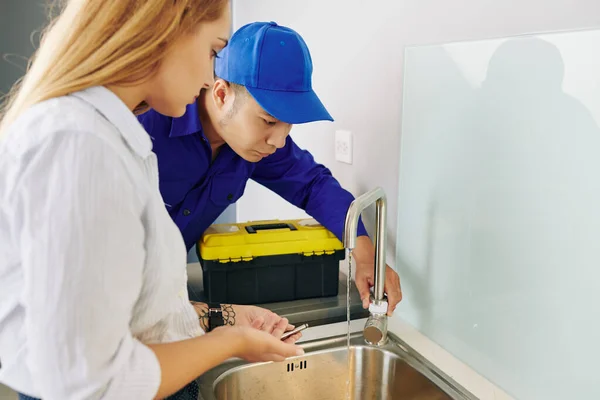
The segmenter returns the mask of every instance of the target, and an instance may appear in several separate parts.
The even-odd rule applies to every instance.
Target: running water
[[[350,294],[352,270],[352,259],[351,250],[347,250],[348,269],[347,280],[347,296],[346,300],[347,310],[347,361],[348,375],[346,385],[346,399],[349,400],[351,399],[351,389],[350,385],[351,381],[351,374],[352,370],[351,365],[350,339]]]

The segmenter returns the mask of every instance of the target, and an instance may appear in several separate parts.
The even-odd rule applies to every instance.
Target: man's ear
[[[229,99],[229,97],[234,96],[232,89],[228,83],[222,79],[216,79],[214,83],[211,87],[213,100],[218,109],[222,109],[225,105]]]

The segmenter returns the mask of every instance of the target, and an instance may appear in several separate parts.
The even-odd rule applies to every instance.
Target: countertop
[[[290,323],[295,325],[307,323],[311,326],[316,326],[333,323],[347,321],[346,308],[347,275],[340,271],[338,296],[332,297],[318,298],[263,304],[256,304],[289,319]],[[189,263],[187,267],[188,277],[188,289],[190,300],[195,301],[205,302],[202,278],[202,269],[199,263]],[[354,320],[368,317],[368,311],[362,308],[362,303],[358,292],[354,284],[352,284],[350,294],[350,319]]]

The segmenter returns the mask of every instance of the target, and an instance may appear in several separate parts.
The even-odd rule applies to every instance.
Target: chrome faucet
[[[384,289],[386,265],[385,255],[386,247],[386,224],[387,206],[386,195],[382,188],[378,187],[356,198],[351,204],[346,215],[344,236],[343,237],[344,247],[350,251],[354,249],[356,245],[358,220],[362,212],[369,206],[375,202],[376,208],[375,256],[375,276],[374,295],[369,307],[370,314],[364,328],[363,335],[367,344],[378,345],[383,345],[387,340],[387,318],[388,302],[384,295]]]

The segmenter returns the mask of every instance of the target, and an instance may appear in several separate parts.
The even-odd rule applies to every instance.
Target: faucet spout
[[[375,273],[374,298],[369,308],[370,316],[365,327],[364,334],[366,341],[371,344],[382,344],[386,341],[387,335],[387,301],[384,295],[384,289],[386,265],[385,255],[386,247],[386,230],[387,202],[385,193],[382,188],[378,187],[356,198],[351,204],[346,215],[344,235],[343,238],[344,247],[349,250],[353,250],[356,245],[358,221],[361,214],[367,207],[374,203],[376,207],[375,257],[374,261],[375,267]]]

